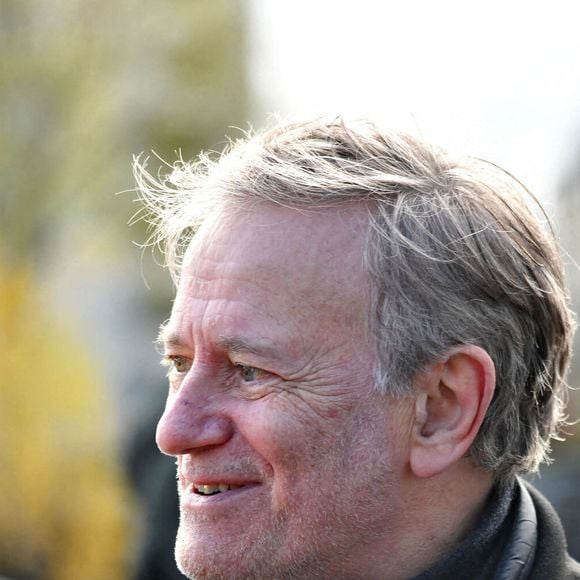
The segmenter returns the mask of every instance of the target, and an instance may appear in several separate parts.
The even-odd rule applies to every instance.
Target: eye
[[[244,382],[252,382],[257,381],[264,378],[268,376],[267,372],[262,370],[255,367],[244,365],[239,364],[235,366],[239,369],[240,376]]]
[[[169,368],[169,372],[184,373],[188,372],[191,367],[191,360],[183,356],[177,355],[166,355],[161,363]]]
[[[240,364],[235,364],[235,368],[236,372],[240,395],[245,398],[253,400],[261,398],[271,393],[276,387],[279,381],[277,376],[272,373],[256,367]]]

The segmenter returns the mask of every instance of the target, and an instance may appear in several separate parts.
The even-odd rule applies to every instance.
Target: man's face
[[[396,544],[396,532],[403,514],[400,484],[406,438],[401,422],[393,419],[398,404],[372,390],[373,351],[367,330],[370,307],[369,284],[361,266],[366,224],[363,209],[333,210],[310,214],[264,205],[256,210],[213,219],[198,234],[188,250],[170,321],[163,332],[170,379],[168,402],[156,434],[160,449],[177,457],[181,518],[175,554],[182,570],[192,577],[347,577],[350,573],[358,578],[379,550],[382,557]]]

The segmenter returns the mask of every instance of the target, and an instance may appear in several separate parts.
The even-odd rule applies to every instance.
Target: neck
[[[365,577],[395,580],[412,577],[428,569],[453,551],[475,527],[482,514],[493,485],[493,475],[474,468],[469,458],[459,462],[451,469],[431,478],[418,478],[411,476],[405,488],[403,503],[404,521],[400,522],[395,533],[382,553],[382,560],[376,559],[375,565]],[[375,546],[374,557],[378,555]]]

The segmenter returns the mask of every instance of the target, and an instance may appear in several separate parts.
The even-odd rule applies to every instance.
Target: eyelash
[[[183,362],[187,364],[189,362],[187,358],[179,355],[165,355],[162,360],[161,365],[168,367],[168,374],[172,371],[179,373],[186,372],[185,370],[181,370],[177,369],[177,365],[179,362]]]
[[[189,364],[190,362],[187,358],[180,355],[166,355],[162,361],[162,365],[168,367],[168,373],[174,371],[180,374],[188,371],[190,367],[181,370],[177,367],[179,363]],[[260,375],[266,375],[267,372],[253,366],[236,363],[234,365],[239,371],[242,380],[248,383],[258,381],[262,376],[251,378],[243,375],[249,371],[249,372]]]
[[[266,371],[260,369],[249,365],[237,364],[235,366],[239,369],[240,375],[242,379],[246,382],[253,382],[257,381],[261,377],[255,378],[251,378],[244,377],[244,373],[248,371],[254,372],[259,375],[267,375]]]

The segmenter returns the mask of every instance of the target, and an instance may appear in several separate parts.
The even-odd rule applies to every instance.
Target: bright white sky
[[[267,110],[288,116],[342,114],[359,117],[368,116],[383,124],[410,130],[456,151],[485,157],[512,171],[548,203],[574,155],[580,155],[580,0],[541,2],[513,0],[460,1],[376,0],[249,0],[250,46],[249,74],[260,103],[255,123],[262,124]]]

